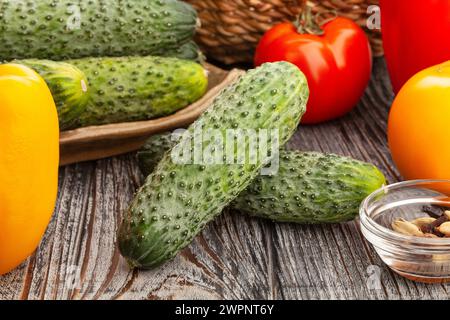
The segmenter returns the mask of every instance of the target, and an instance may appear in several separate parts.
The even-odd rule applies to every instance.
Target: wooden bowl
[[[185,127],[194,122],[211,103],[214,98],[219,94],[221,90],[233,82],[241,75],[245,73],[243,70],[235,69],[228,71],[219,68],[209,64],[205,64],[205,67],[208,71],[209,84],[207,93],[198,101],[172,115],[156,119],[146,121],[122,123],[88,127],[62,132],[60,136],[60,165],[62,166],[79,162],[100,159],[138,150],[151,135],[158,133]]]

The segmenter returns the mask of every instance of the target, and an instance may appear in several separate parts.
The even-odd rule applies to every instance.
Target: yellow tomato
[[[389,116],[388,134],[389,144],[393,158],[401,174],[408,180],[417,179],[450,179],[450,60],[448,62],[426,69],[418,73],[407,82],[396,97]]]
[[[0,274],[7,273],[16,267],[28,257],[37,247],[45,231],[54,208],[57,192],[57,188],[59,153],[59,131],[56,107],[51,94],[44,80],[32,70],[23,66],[12,64],[0,65]]]

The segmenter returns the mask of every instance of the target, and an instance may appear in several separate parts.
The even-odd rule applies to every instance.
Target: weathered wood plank
[[[315,299],[327,298],[348,299],[372,299],[449,298],[445,285],[431,285],[415,284],[396,275],[386,267],[362,236],[356,221],[346,224],[331,226],[308,227],[300,226],[276,226],[274,237],[274,242],[277,249],[275,255],[280,267],[279,279],[280,297],[290,299],[295,299],[305,296]],[[289,145],[296,149],[330,152],[346,155],[374,163],[384,172],[390,183],[402,179],[393,165],[387,144],[386,135],[388,113],[393,97],[385,65],[383,60],[376,60],[374,74],[371,83],[359,105],[354,111],[342,119],[319,126],[305,127],[298,132]],[[379,288],[374,289],[370,283],[374,271],[380,273],[381,281]],[[296,257],[286,260],[286,252],[298,252],[300,246],[303,251]],[[304,291],[300,284],[304,284],[308,288]],[[311,289],[310,278],[315,281]],[[296,277],[291,275],[298,271]],[[306,259],[311,256],[311,262]]]
[[[209,225],[201,235],[173,261],[156,270],[148,271],[131,271],[118,253],[115,242],[115,235],[123,212],[142,180],[133,155],[125,155],[120,157],[65,167],[60,172],[59,195],[54,215],[39,249],[21,267],[0,279],[0,299],[260,299],[396,299],[449,298],[449,286],[417,284],[399,277],[386,268],[362,236],[356,222],[338,225],[316,226],[301,226],[289,224],[277,224],[243,216],[236,212],[227,212]],[[388,109],[393,97],[384,62],[376,60],[373,80],[357,109],[343,119],[318,126],[302,127],[290,142],[290,148],[338,153],[369,161],[380,167],[392,183],[401,178],[392,163],[385,137]]]

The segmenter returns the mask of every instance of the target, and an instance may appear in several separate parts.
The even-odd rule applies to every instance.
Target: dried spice
[[[402,234],[412,236],[432,238],[450,238],[450,211],[444,211],[443,209],[436,206],[425,206],[424,211],[431,216],[429,217],[424,217],[409,221],[402,218],[395,220],[392,224],[393,230]]]
[[[411,222],[407,221],[402,218],[400,218],[392,223],[392,228],[396,231],[405,235],[416,236],[424,237],[424,233],[422,232],[418,226]]]
[[[450,222],[445,222],[447,223],[444,223],[437,228],[439,232],[443,234],[444,236],[449,237],[450,237]]]
[[[445,210],[442,207],[434,205],[425,205],[427,206],[423,206],[422,210],[429,215],[429,216],[437,219],[443,215]]]

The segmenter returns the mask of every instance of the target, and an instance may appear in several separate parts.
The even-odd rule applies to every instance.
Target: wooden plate
[[[148,137],[154,134],[187,126],[196,120],[223,88],[227,86],[245,72],[236,68],[230,71],[226,71],[209,64],[204,64],[208,71],[209,85],[207,93],[200,100],[170,116],[147,121],[133,122],[87,127],[69,131],[62,132],[60,136],[60,166],[79,162],[100,159],[138,150],[144,143]]]

